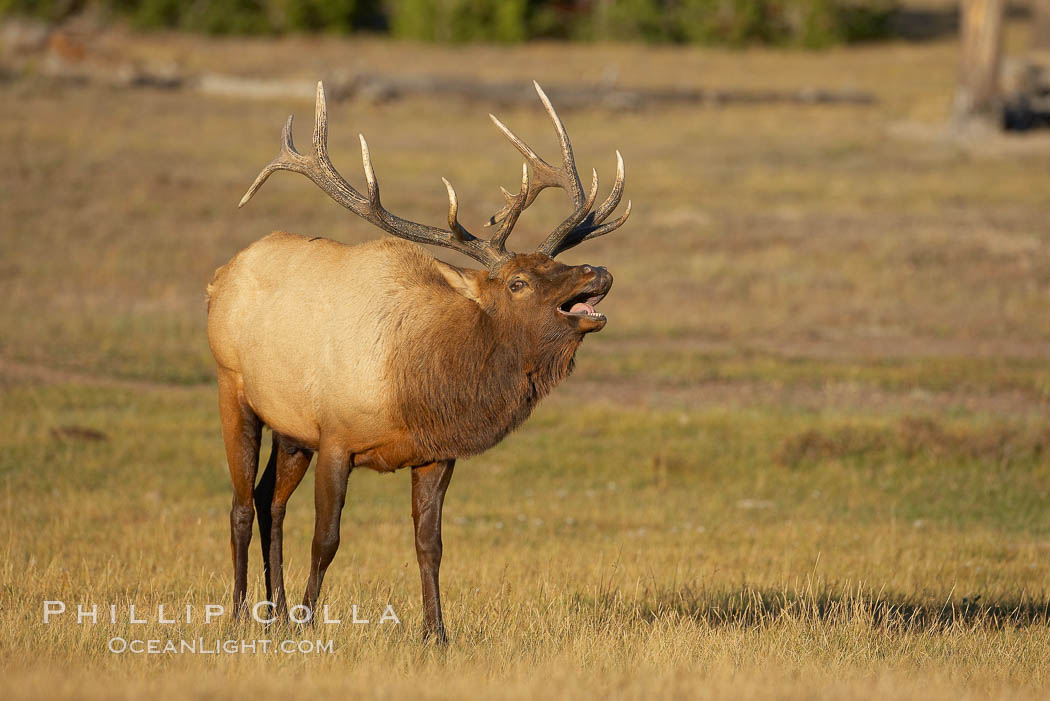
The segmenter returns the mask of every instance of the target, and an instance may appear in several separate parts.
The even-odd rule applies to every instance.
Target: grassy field
[[[956,68],[952,44],[893,45],[810,53],[597,46],[451,49],[355,40],[215,41],[112,35],[97,50],[246,76],[326,77],[338,68],[563,83],[614,74],[623,85],[861,89],[878,95],[876,105],[580,110],[563,114],[582,165],[611,180],[615,147],[623,151],[635,213],[624,230],[566,253],[567,261],[606,264],[616,276],[606,331],[586,339],[575,372],[519,431],[486,455],[460,463],[446,502],[443,593],[452,642],[447,651],[422,646],[419,581],[412,544],[408,475],[352,474],[341,549],[326,579],[325,598],[344,623],[299,631],[251,624],[156,623],[156,608],[228,602],[232,580],[228,541],[229,481],[220,440],[213,373],[204,333],[204,288],[214,268],[270,229],[326,234],[351,243],[378,235],[300,178],[277,175],[244,211],[235,202],[274,152],[283,118],[296,112],[299,143],[307,143],[310,103],[68,84],[15,73],[0,82],[0,141],[6,149],[0,184],[0,662],[8,698],[102,698],[350,695],[383,698],[677,697],[934,699],[1045,698],[1050,689],[1050,233],[1050,139],[1038,135],[965,142],[943,136]],[[411,99],[377,105],[349,101],[331,105],[331,155],[344,174],[360,185],[356,134],[367,134],[387,207],[411,219],[444,221],[443,174],[457,185],[463,223],[474,228],[502,202],[496,185],[514,186],[520,163],[486,118],[491,104]],[[187,655],[110,654],[112,638],[331,640],[332,653]],[[303,591],[313,517],[310,476],[288,508],[286,576],[294,599]],[[42,623],[44,600],[145,609],[151,623],[76,624],[73,614]],[[530,247],[564,214],[564,200],[548,194],[521,221],[511,245]],[[498,113],[544,154],[555,146],[538,105]],[[249,596],[264,596],[254,542]],[[389,602],[403,624],[374,623]],[[353,604],[371,625],[349,623]]]

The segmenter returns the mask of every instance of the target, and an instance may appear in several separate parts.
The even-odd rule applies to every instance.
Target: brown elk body
[[[622,159],[611,196],[593,212],[597,178],[588,197],[580,187],[568,139],[554,110],[536,86],[561,138],[564,165],[554,169],[496,121],[527,160],[520,190],[490,222],[499,226],[487,242],[471,235],[456,221],[457,201],[450,184],[449,230],[403,221],[382,208],[368,150],[361,139],[369,195],[358,194],[332,167],[326,153],[327,117],[323,92],[319,84],[313,158],[301,156],[291,143],[291,119],[285,129],[281,154],[262,172],[242,201],[242,206],[274,170],[304,173],[341,204],[398,237],[350,247],[328,239],[277,232],[249,246],[217,271],[209,289],[208,338],[218,369],[221,421],[234,490],[231,514],[235,611],[243,610],[253,515],[258,512],[267,596],[282,614],[288,612],[282,572],[282,527],[286,504],[316,453],[315,524],[310,573],[303,604],[313,611],[325,572],[339,546],[339,524],[350,471],[357,466],[383,471],[412,467],[413,510],[427,633],[445,641],[438,588],[441,508],[456,459],[488,450],[528,417],[535,404],[572,371],[574,354],[585,334],[603,328],[606,318],[593,308],[610,289],[613,277],[602,267],[562,265],[552,258],[562,250],[620,227],[631,211],[604,225],[624,189]],[[564,187],[576,208],[535,253],[511,254],[503,245],[519,215],[544,187]],[[486,265],[486,270],[460,268],[437,260],[411,240],[456,248]],[[275,443],[266,469],[256,486],[261,428],[272,429]]]

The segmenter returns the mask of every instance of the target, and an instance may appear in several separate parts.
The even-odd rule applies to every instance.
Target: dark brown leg
[[[303,478],[310,464],[313,455],[312,451],[294,448],[290,452],[282,445],[278,445],[277,450],[276,482],[271,503],[268,510],[271,515],[271,539],[268,555],[268,568],[272,585],[272,598],[267,599],[276,604],[276,616],[287,617],[288,608],[283,576],[283,524],[288,500]]]
[[[266,601],[274,602],[271,570],[269,557],[271,546],[272,522],[271,506],[275,489],[277,471],[278,445],[277,435],[274,435],[270,454],[267,465],[254,490],[254,501],[257,519],[259,526],[261,551],[266,594]]]
[[[219,406],[222,430],[233,487],[233,499],[230,518],[231,528],[231,546],[234,568],[234,616],[238,618],[245,612],[248,548],[251,540],[254,512],[253,503],[253,490],[258,467],[258,460],[262,423],[248,405],[241,391],[239,379],[234,373],[220,369],[218,376],[219,384]]]
[[[421,576],[425,627],[424,640],[433,635],[439,644],[447,644],[447,638],[441,611],[439,585],[439,571],[442,554],[441,523],[444,497],[453,473],[455,461],[449,460],[412,468],[412,512],[415,529],[415,547]]]
[[[311,568],[303,603],[312,613],[315,609],[324,576],[339,546],[341,512],[344,505],[350,468],[349,456],[345,450],[324,446],[323,441],[319,450],[315,476],[315,529],[311,552]]]

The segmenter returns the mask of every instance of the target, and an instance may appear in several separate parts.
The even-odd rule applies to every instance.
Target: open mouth
[[[597,305],[605,295],[604,293],[595,295],[593,292],[583,292],[569,299],[559,306],[559,310],[562,314],[572,317],[588,318],[596,320],[606,320],[605,315],[595,310],[595,305]]]

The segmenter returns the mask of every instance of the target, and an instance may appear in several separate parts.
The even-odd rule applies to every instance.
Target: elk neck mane
[[[399,318],[389,319],[398,336],[388,356],[387,373],[393,381],[395,409],[406,433],[415,443],[415,453],[427,460],[449,459],[478,454],[493,446],[528,418],[536,404],[573,371],[575,353],[583,337],[575,334],[537,332],[522,325],[509,323],[453,290],[431,264],[426,275],[416,276],[413,285],[421,293],[408,296],[431,301],[422,305],[399,305],[389,312]]]

